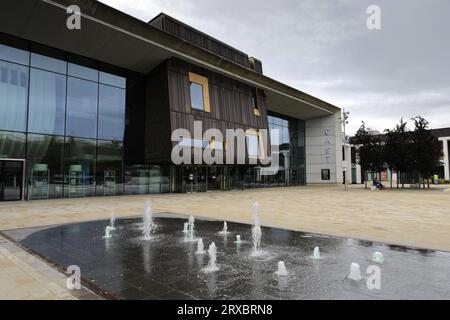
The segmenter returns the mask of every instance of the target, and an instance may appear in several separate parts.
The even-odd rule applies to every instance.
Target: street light
[[[343,108],[343,113],[341,121],[342,126],[343,124],[344,140],[343,138],[344,146],[344,153],[345,155],[346,141],[347,143],[346,132],[346,125],[348,124],[348,120],[350,113],[351,112],[345,111]],[[344,182],[345,191],[347,191],[347,177],[345,177]],[[349,168],[346,167],[346,175],[348,174]],[[351,171],[351,168],[350,169]]]

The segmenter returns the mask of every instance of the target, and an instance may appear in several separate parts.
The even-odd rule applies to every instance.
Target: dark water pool
[[[142,220],[132,218],[116,220],[117,229],[111,239],[103,239],[104,230],[110,221],[99,221],[58,226],[36,231],[28,230],[26,237],[20,240],[23,231],[9,231],[8,235],[16,238],[25,246],[61,266],[77,265],[81,268],[82,276],[103,289],[122,299],[450,299],[450,253],[413,249],[376,243],[263,227],[261,246],[265,253],[262,257],[252,259],[251,225],[228,223],[229,236],[218,235],[224,222],[215,221],[195,220],[196,237],[202,237],[206,248],[213,240],[217,247],[217,260],[220,270],[214,273],[205,273],[201,270],[208,264],[208,256],[195,254],[197,243],[184,241],[183,224],[188,220],[180,218],[156,218],[157,230],[150,241],[142,240]],[[383,253],[385,261],[381,266],[381,290],[367,288],[366,280],[356,282],[346,278],[352,262],[360,263],[362,275],[366,277],[366,268],[373,264],[370,257],[375,250]],[[279,260],[284,260],[289,273],[287,277],[278,277],[275,273]],[[322,260],[310,259],[315,246],[321,247]],[[234,242],[237,234],[247,241],[238,246]]]

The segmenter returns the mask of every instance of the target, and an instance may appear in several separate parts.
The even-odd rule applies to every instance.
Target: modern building
[[[339,108],[263,75],[262,62],[163,13],[147,23],[94,0],[3,0],[0,23],[0,200],[24,200],[177,192],[194,192],[277,186],[304,185],[310,183],[336,183],[342,181],[342,140]],[[175,144],[170,137],[175,129],[187,129],[193,138],[183,142],[198,148],[211,147],[213,141],[206,141],[194,131],[194,122],[201,122],[203,129],[242,129],[246,135],[246,152],[248,157],[263,158],[261,132],[279,129],[279,136],[270,135],[271,146],[279,146],[280,162],[274,175],[263,175],[261,162],[230,165],[175,165],[171,160],[171,151]],[[75,4],[80,10],[80,29],[66,22],[78,13],[66,9]],[[228,152],[231,144],[225,141],[214,146]]]
[[[363,183],[367,178],[368,182],[373,180],[372,174],[368,173],[366,178],[365,173],[361,171],[361,167],[357,158],[357,145],[351,143],[354,138],[350,138],[350,143],[346,143],[343,147],[343,172],[344,180],[348,184],[358,184]],[[449,182],[450,178],[449,149],[450,151],[450,128],[440,128],[436,129],[431,129],[431,133],[442,143],[442,156],[436,173],[440,180],[444,179],[444,181]],[[391,169],[387,169],[380,173],[382,180],[390,183],[392,178],[392,183],[396,184],[398,177],[395,171],[391,173]],[[419,178],[414,174],[404,176],[405,181],[410,182],[415,181]],[[377,136],[381,134],[376,131]]]
[[[442,142],[442,152],[441,167],[441,171],[438,175],[441,177],[444,177],[445,181],[450,181],[450,164],[449,160],[450,140],[450,126],[449,128],[433,129],[432,132],[438,139],[438,140]]]
[[[343,160],[342,166],[343,170],[343,184],[361,184],[363,181],[363,175],[361,170],[361,166],[358,164],[356,148],[350,143],[344,143],[343,146],[342,158]]]

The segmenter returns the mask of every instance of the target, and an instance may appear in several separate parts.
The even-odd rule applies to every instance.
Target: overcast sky
[[[431,128],[450,127],[450,0],[444,0],[327,0],[129,0],[101,0],[105,3],[140,19],[148,21],[159,13],[164,12],[263,61],[264,74],[350,111],[349,133],[353,134],[364,120],[369,127],[378,130],[393,127],[401,117],[408,119],[420,114],[430,121]],[[381,30],[371,31],[366,28],[367,8],[374,3],[381,8]]]

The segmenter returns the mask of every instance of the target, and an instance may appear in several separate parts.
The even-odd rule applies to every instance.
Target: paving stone
[[[17,299],[24,300],[30,300],[34,299],[45,300],[65,299],[72,300],[77,298],[66,289],[66,277],[62,274],[55,270],[39,259],[34,257],[0,235],[0,300],[13,300]],[[83,295],[83,299],[91,299],[98,298],[96,295],[89,291],[82,289]]]

